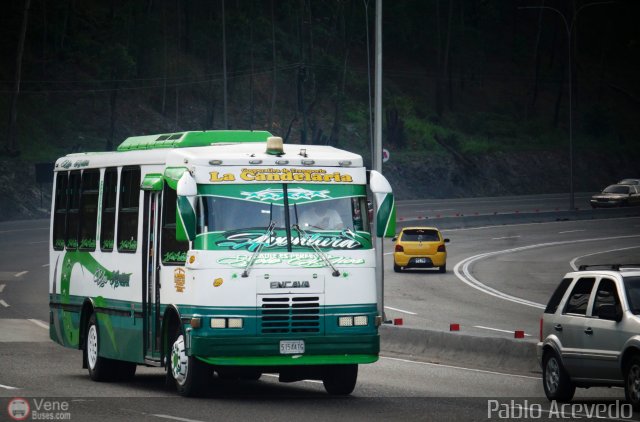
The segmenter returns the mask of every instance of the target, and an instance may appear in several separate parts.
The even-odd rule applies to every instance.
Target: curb
[[[493,337],[484,337],[439,331],[415,329],[384,325],[379,327],[381,342],[381,348],[383,352],[407,356],[415,356],[432,362],[462,365],[472,365],[472,367],[506,372],[512,372],[524,374],[541,373],[540,367],[536,355],[536,342]]]

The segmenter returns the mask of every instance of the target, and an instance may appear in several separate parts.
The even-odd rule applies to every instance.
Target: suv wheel
[[[640,357],[634,356],[626,367],[625,374],[625,395],[626,399],[633,407],[636,411],[640,409]]]
[[[548,352],[544,354],[543,363],[543,385],[546,396],[550,400],[555,400],[563,402],[571,400],[575,392],[575,388],[564,368],[556,352]]]

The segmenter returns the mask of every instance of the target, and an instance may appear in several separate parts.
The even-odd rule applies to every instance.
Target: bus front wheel
[[[358,373],[358,364],[349,364],[347,365],[332,365],[325,367],[323,375],[323,382],[326,392],[332,395],[347,395],[351,394],[355,387]]]
[[[175,382],[176,388],[180,395],[188,397],[193,397],[201,395],[207,384],[208,379],[212,372],[210,367],[193,356],[187,356],[183,333],[178,333],[174,338],[171,351],[169,366],[170,375]]]
[[[100,340],[96,314],[92,313],[87,325],[87,331],[84,350],[85,357],[90,377],[93,381],[105,381],[111,379],[114,368],[113,361],[109,359],[99,356],[99,348]]]

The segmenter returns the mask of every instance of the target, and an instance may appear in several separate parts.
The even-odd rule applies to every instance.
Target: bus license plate
[[[300,340],[295,340],[291,341],[280,341],[280,354],[303,354],[305,351],[305,345],[304,341]]]

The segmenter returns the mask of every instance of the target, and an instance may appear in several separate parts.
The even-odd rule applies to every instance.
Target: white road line
[[[24,271],[17,273],[13,276],[17,278],[18,277],[20,277],[28,273],[28,271]]]
[[[508,236],[504,237],[492,238],[492,240],[497,240],[512,239],[519,238],[522,236],[518,235],[516,236]]]
[[[570,265],[574,271],[578,271],[578,265],[577,267],[575,263],[579,260],[586,257],[601,254],[612,252],[637,248],[640,248],[640,246],[630,246],[632,247],[619,248],[610,250],[600,251],[580,256],[574,258],[570,261]]]
[[[395,252],[387,252],[389,253],[384,253],[385,257],[387,255],[391,255]]]
[[[20,388],[4,385],[0,384],[0,388],[3,388],[9,390],[17,390]]]
[[[5,287],[5,284],[0,284],[0,293],[2,293]]]
[[[173,420],[184,422],[205,422],[199,420],[183,418],[169,415],[157,414],[151,414],[151,416],[154,416],[158,418]]]
[[[380,356],[381,359],[389,360],[420,365],[440,367],[444,368],[455,369],[473,372],[495,375],[528,379],[538,380],[542,379],[540,377],[536,377],[521,375],[504,373],[479,369],[448,365],[435,363],[415,361],[405,359],[389,357],[384,356]]]
[[[582,232],[587,231],[583,229],[579,229],[577,230],[571,230],[558,232],[558,234],[565,234],[569,233]]]
[[[27,319],[31,322],[40,327],[45,329],[49,329],[49,325],[48,325],[42,321],[35,319]]]
[[[323,382],[318,380],[312,380],[306,379],[301,381],[306,382],[317,384],[323,384]],[[279,378],[279,375],[275,374],[262,374],[265,376],[273,378]]]
[[[482,283],[471,275],[470,268],[474,262],[482,259],[502,254],[518,252],[543,247],[556,246],[577,243],[581,243],[597,241],[638,238],[640,235],[630,235],[626,236],[621,236],[598,238],[582,239],[544,243],[485,253],[469,257],[457,263],[454,268],[454,273],[459,280],[473,288],[495,297],[516,303],[540,309],[545,309],[545,305],[510,295],[488,286]]]
[[[490,327],[480,326],[472,326],[475,328],[483,329],[492,331],[501,332],[505,333],[514,334],[515,330],[507,330],[494,328]],[[531,337],[531,335],[526,333],[523,335],[530,337]]]
[[[49,267],[50,264],[46,264],[42,265],[43,269],[45,267]]]
[[[44,240],[46,241],[41,241],[27,242],[30,244],[35,244],[48,243],[48,240]]]
[[[0,299],[0,305],[2,305],[4,307],[10,307],[10,305],[4,301],[5,300]]]
[[[412,312],[399,309],[388,306],[385,306],[386,309],[388,309],[402,313],[408,314],[411,315],[417,315],[417,313]]]

